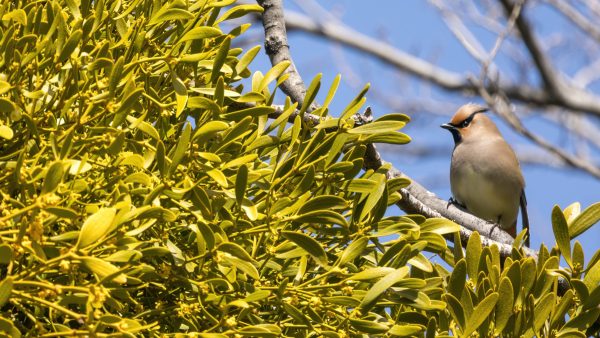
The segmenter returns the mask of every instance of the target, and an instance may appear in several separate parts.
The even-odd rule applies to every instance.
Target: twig
[[[562,80],[557,74],[554,68],[544,52],[540,44],[534,35],[533,30],[524,16],[521,10],[515,22],[520,35],[534,62],[547,89],[553,94],[562,97],[564,94],[563,90],[565,86]],[[518,4],[514,3],[513,0],[500,0],[505,10],[507,17],[511,16]]]
[[[478,94],[479,83],[473,83],[470,79],[432,64],[424,60],[399,50],[384,42],[370,37],[339,23],[329,22],[317,22],[310,17],[293,11],[287,11],[284,19],[288,30],[296,29],[335,41],[373,56],[396,68],[423,79],[446,90],[466,92],[473,94]],[[486,87],[490,93],[501,91],[511,99],[537,106],[547,107],[552,106],[560,106],[567,109],[600,117],[600,98],[590,92],[573,87],[564,88],[564,95],[559,97],[551,94],[544,90],[527,85],[502,82],[497,86]]]
[[[600,31],[595,24],[570,5],[568,1],[560,0],[545,0],[553,6],[567,18],[584,32],[590,36],[597,41],[600,42]]]

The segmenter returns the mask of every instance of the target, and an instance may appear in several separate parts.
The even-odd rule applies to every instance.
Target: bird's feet
[[[455,199],[452,197],[450,197],[448,201],[447,208],[451,205],[453,205],[461,209],[467,210],[465,209],[467,208]]]

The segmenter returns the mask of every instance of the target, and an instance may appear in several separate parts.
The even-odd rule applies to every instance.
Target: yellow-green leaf
[[[12,292],[13,286],[13,277],[11,276],[7,276],[4,280],[0,282],[0,307],[7,303],[10,298]]]
[[[571,249],[569,233],[569,229],[566,220],[562,211],[559,206],[555,205],[552,211],[552,224],[553,230],[556,240],[558,247],[566,262],[572,267],[571,253]]]
[[[81,229],[76,247],[78,249],[84,248],[91,244],[96,242],[106,235],[116,214],[116,208],[110,207],[112,208],[102,208],[87,218]]]
[[[179,41],[180,43],[185,41],[203,39],[207,38],[211,38],[219,36],[223,34],[221,30],[215,27],[205,26],[196,27],[188,31]]]
[[[382,294],[386,291],[392,286],[406,277],[409,271],[408,267],[404,266],[391,272],[374,284],[368,291],[361,302],[359,306],[363,311],[368,311],[372,307],[379,297]]]
[[[12,129],[8,126],[4,125],[0,125],[0,137],[6,139],[6,140],[10,140],[14,137],[14,133]]]
[[[312,257],[314,258],[317,263],[324,267],[328,266],[328,262],[326,253],[322,246],[313,238],[303,233],[291,231],[282,231],[281,234],[287,239],[294,243],[308,253]]]
[[[569,225],[569,232],[570,238],[574,238],[583,233],[593,225],[600,221],[600,202],[588,206],[585,210],[575,217]]]
[[[113,276],[107,281],[113,281],[119,284],[123,284],[127,282],[127,276],[124,274],[117,274],[119,268],[112,264],[104,260],[94,257],[81,257],[80,259],[85,267],[95,274],[101,279],[103,279],[108,276]]]

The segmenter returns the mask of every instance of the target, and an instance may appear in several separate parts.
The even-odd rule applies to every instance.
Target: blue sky
[[[318,73],[323,73],[321,101],[334,77],[341,72],[343,81],[331,106],[332,115],[346,105],[367,81],[372,84],[367,103],[372,107],[377,117],[394,111],[380,100],[379,96],[395,97],[399,99],[425,102],[432,99],[445,104],[449,115],[466,102],[483,102],[479,99],[442,91],[415,81],[374,59],[354,51],[335,45],[324,39],[293,31],[289,36],[292,54],[304,81],[308,83]],[[375,2],[324,0],[318,2],[325,8],[338,14],[343,23],[369,36],[384,40],[398,48],[428,60],[452,71],[479,74],[478,65],[458,42],[446,26],[437,10],[426,1],[416,0],[380,0]],[[408,113],[414,119],[404,131],[414,139],[409,145],[381,147],[382,157],[445,200],[450,197],[448,174],[452,145],[451,135],[438,126],[448,120],[448,116],[434,116],[418,110]],[[524,165],[523,170],[527,184],[526,191],[528,197],[530,221],[532,228],[532,247],[537,248],[542,241],[548,246],[554,245],[550,220],[551,210],[556,203],[563,208],[578,200],[585,207],[600,200],[600,181],[587,174],[575,170],[555,169],[546,166]],[[556,142],[565,137],[558,129],[536,116],[522,119],[526,126],[549,140]],[[551,10],[536,11],[532,21],[540,24],[541,34],[546,30],[560,30],[568,24]],[[578,238],[586,250],[586,261],[599,248],[595,238],[600,237],[600,223]],[[497,117],[493,117],[509,142],[517,149],[534,147],[529,141],[509,130]],[[402,154],[402,148],[415,149],[421,146],[434,147],[445,153],[428,158],[418,158]],[[568,60],[578,60],[576,50],[568,49],[553,55],[558,63],[569,73],[577,68],[568,64]],[[499,67],[506,70],[502,75],[510,79],[519,79],[523,75],[518,73],[510,60],[500,54],[496,60]],[[486,49],[495,43],[495,36],[481,29],[473,29]],[[267,71],[270,64],[263,50],[252,66],[253,70]],[[300,10],[292,0],[284,3],[289,10]],[[261,24],[254,24],[255,28],[262,29]],[[536,83],[534,77],[527,80]]]

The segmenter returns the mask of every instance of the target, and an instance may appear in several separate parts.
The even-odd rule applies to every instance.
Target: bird
[[[525,183],[518,160],[513,150],[503,137],[495,124],[487,115],[488,108],[477,104],[469,103],[459,108],[449,122],[440,126],[451,132],[454,142],[450,170],[450,184],[453,197],[450,201],[460,205],[470,213],[489,222],[495,223],[512,236],[516,238],[516,227],[519,208],[521,208],[522,222],[523,229],[527,229],[527,238],[524,245],[529,246],[529,222],[527,212],[525,190]]]

